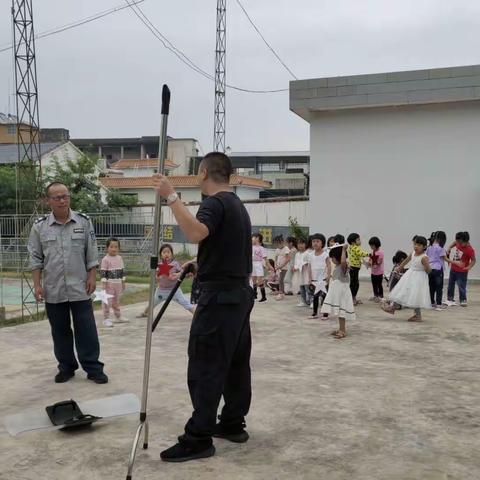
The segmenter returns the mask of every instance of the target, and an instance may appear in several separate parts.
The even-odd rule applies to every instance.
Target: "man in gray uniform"
[[[98,252],[95,234],[92,224],[87,216],[70,210],[70,196],[67,186],[59,182],[53,182],[46,189],[47,202],[52,211],[49,215],[39,218],[32,227],[28,244],[35,296],[38,302],[45,301],[47,315],[50,323],[54,346],[54,351],[58,364],[59,373],[55,377],[55,383],[64,383],[74,376],[75,370],[79,368],[74,352],[74,340],[80,364],[87,373],[87,378],[97,383],[108,383],[108,378],[103,371],[103,363],[99,362],[100,347],[90,295],[96,290],[96,268],[98,264]],[[74,334],[72,334],[70,312],[73,319]]]

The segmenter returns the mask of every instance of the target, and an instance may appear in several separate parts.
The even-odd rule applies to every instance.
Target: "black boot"
[[[260,287],[261,296],[261,300],[259,301],[260,302],[258,303],[267,301],[265,287],[261,286],[263,287]]]
[[[160,453],[161,460],[168,462],[183,462],[196,459],[206,458],[215,455],[215,448],[210,439],[210,444],[206,443],[206,444],[201,443],[197,445],[187,443],[181,440],[183,436],[179,438],[179,442],[171,447],[165,450]]]
[[[254,285],[253,289],[254,291],[254,297],[256,300],[258,296],[257,289],[257,285]]]
[[[247,442],[249,438],[249,434],[245,429],[245,423],[240,424],[236,425],[229,425],[225,426],[220,423],[216,424],[213,436],[219,438],[225,439],[235,443],[243,443]]]

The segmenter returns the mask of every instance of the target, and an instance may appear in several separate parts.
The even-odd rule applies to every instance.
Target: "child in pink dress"
[[[110,316],[110,308],[112,308],[114,313],[115,319],[117,323],[123,323],[129,321],[122,317],[120,307],[120,297],[125,288],[124,264],[122,258],[118,253],[120,249],[120,243],[117,238],[110,237],[106,243],[107,253],[101,263],[101,274],[102,288],[109,294],[113,296],[108,299],[108,303],[102,303],[104,320],[102,324],[106,327],[114,327]]]

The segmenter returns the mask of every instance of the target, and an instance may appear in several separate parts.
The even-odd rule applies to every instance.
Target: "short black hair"
[[[331,248],[329,252],[329,257],[331,258],[333,258],[338,261],[337,262],[341,263],[341,259],[343,247],[338,246],[334,248]]]
[[[207,171],[209,176],[214,182],[219,183],[229,183],[233,170],[232,164],[230,158],[224,153],[214,151],[216,152],[211,152],[204,156],[201,163]]]
[[[335,243],[342,244],[346,243],[345,242],[345,238],[344,236],[340,234],[336,234],[334,237],[334,239]]]
[[[45,191],[45,195],[48,196],[49,190],[52,186],[57,185],[62,185],[64,186],[69,190],[68,186],[64,183],[64,182],[56,180],[51,182],[46,186]]]
[[[397,251],[393,257],[392,259],[392,263],[395,265],[397,265],[399,264],[408,257],[407,253],[403,252],[405,251],[398,250]]]
[[[369,243],[370,246],[373,246],[378,249],[379,248],[381,247],[381,242],[379,238],[375,236],[374,236],[370,238],[368,243]]]
[[[299,237],[297,240],[297,246],[300,243],[302,243],[306,245],[308,245],[308,243],[307,239],[303,237]]]
[[[310,244],[312,240],[320,240],[322,243],[322,247],[325,247],[326,243],[326,240],[324,235],[320,233],[316,233],[310,236]]]
[[[468,242],[470,241],[470,237],[468,232],[466,231],[464,232],[457,232],[455,238],[457,241]]]
[[[273,239],[273,244],[278,244],[284,242],[284,238],[282,234],[275,236]]]
[[[352,233],[348,235],[347,240],[348,244],[352,245],[360,236],[358,233]]]
[[[443,231],[436,231],[434,237],[434,241],[435,241],[443,248],[446,242],[447,238],[446,233]]]
[[[421,245],[426,249],[428,244],[427,240],[424,236],[416,235],[414,241],[414,243]]]
[[[106,242],[106,248],[108,248],[112,242],[117,242],[119,248],[120,250],[120,241],[115,237],[109,237]]]
[[[288,238],[287,236],[286,242],[288,243],[292,243],[292,244],[296,249],[297,245],[297,239],[295,237],[291,236],[289,236]]]
[[[166,243],[164,245],[163,243],[159,250],[159,256],[161,257],[163,250],[168,249],[170,250],[172,257],[174,256],[173,249],[173,248],[170,244]]]
[[[260,233],[254,233],[253,232],[252,237],[254,237],[258,238],[259,241],[262,246],[263,246],[263,235]]]
[[[331,241],[335,242],[335,238],[334,236],[330,236],[327,240],[327,247],[328,245]]]

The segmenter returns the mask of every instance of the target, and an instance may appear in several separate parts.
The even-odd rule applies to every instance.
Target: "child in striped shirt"
[[[124,264],[122,258],[118,253],[120,249],[120,243],[118,239],[111,237],[106,242],[107,253],[101,263],[101,276],[102,288],[109,294],[113,296],[108,299],[108,303],[102,303],[103,313],[104,319],[102,324],[106,327],[114,327],[110,317],[110,308],[112,308],[117,323],[123,323],[129,321],[121,316],[120,303],[120,297],[125,288]]]

